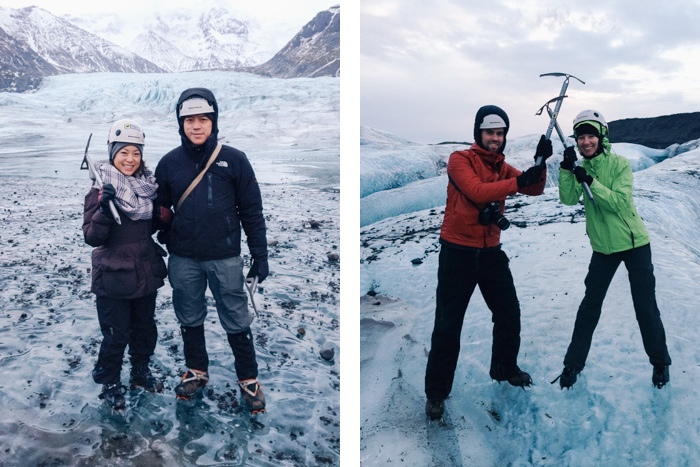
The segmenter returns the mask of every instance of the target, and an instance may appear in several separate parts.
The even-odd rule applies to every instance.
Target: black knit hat
[[[482,129],[481,127],[484,122],[485,117],[492,115],[496,115],[502,119],[505,124],[504,139],[502,147],[499,149],[502,153],[506,145],[506,138],[509,128],[509,119],[505,111],[499,107],[494,105],[487,105],[481,107],[476,114],[474,126],[474,140],[479,146],[483,148],[483,144],[481,134]]]

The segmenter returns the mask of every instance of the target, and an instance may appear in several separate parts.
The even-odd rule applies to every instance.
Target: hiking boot
[[[163,388],[163,383],[152,375],[148,365],[142,364],[132,366],[130,381],[130,389],[133,390],[140,387],[149,392],[162,392]]]
[[[507,380],[512,386],[524,388],[532,386],[532,380],[530,375],[526,372],[522,371],[518,369],[514,374],[510,376]]]
[[[99,399],[105,400],[113,409],[117,410],[121,410],[125,408],[126,404],[124,396],[126,389],[121,383],[112,383],[110,384],[104,384],[103,389],[100,395],[99,394]]]
[[[443,417],[444,411],[444,400],[434,400],[428,399],[426,402],[425,409],[426,415],[432,420],[437,420]]]
[[[493,365],[489,373],[490,377],[498,382],[508,381],[512,386],[524,388],[531,386],[532,380],[529,374],[523,371],[516,365],[514,366]]]
[[[182,380],[175,388],[176,397],[180,399],[187,400],[194,396],[200,388],[203,388],[208,382],[208,372],[192,369],[188,369],[182,378]]]
[[[567,388],[568,389],[572,387],[577,380],[577,376],[580,372],[580,370],[577,370],[569,366],[565,366],[562,372],[556,379],[550,383],[553,384],[558,380],[560,384],[561,389]]]
[[[652,381],[654,386],[660,389],[664,387],[668,383],[670,378],[669,373],[669,365],[654,365],[653,370]]]
[[[265,412],[265,398],[262,389],[262,387],[256,379],[249,379],[238,382],[241,387],[241,391],[244,399],[250,410],[253,414]]]

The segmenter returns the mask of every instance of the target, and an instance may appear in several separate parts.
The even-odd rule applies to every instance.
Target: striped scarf
[[[99,166],[100,173],[103,180],[104,184],[111,184],[115,187],[116,193],[114,201],[117,208],[131,219],[136,221],[141,220],[148,220],[152,218],[153,202],[156,196],[156,191],[158,186],[152,172],[144,168],[143,172],[138,176],[126,176],[110,164],[104,163]]]

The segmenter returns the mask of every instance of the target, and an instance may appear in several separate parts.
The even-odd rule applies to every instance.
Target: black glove
[[[252,278],[256,276],[258,277],[258,283],[262,283],[269,274],[269,267],[267,259],[257,260],[252,258],[250,270],[247,275],[247,278]]]
[[[540,181],[543,169],[543,165],[536,165],[531,167],[517,177],[517,183],[518,187],[526,187],[537,183]]]
[[[577,159],[576,152],[573,146],[565,148],[563,155],[563,160],[560,164],[560,168],[567,170],[573,170]]]
[[[102,191],[99,202],[99,208],[102,213],[111,216],[111,213],[109,205],[109,201],[113,201],[116,195],[116,190],[112,184],[107,183],[103,186]]]
[[[169,238],[169,230],[159,230],[156,237],[159,243],[163,245],[168,246]]]
[[[553,152],[551,140],[545,138],[545,135],[541,135],[541,137],[537,145],[535,157],[535,161],[541,157],[543,164],[546,160],[546,159],[552,156]]]
[[[587,183],[590,187],[591,183],[592,185],[593,179],[582,166],[577,166],[574,170],[574,174],[576,178],[579,183]]]

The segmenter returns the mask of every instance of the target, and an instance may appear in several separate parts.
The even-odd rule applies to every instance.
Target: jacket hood
[[[219,109],[214,94],[209,89],[203,88],[189,88],[181,93],[176,106],[176,116],[182,141],[184,146],[189,141],[185,135],[183,125],[183,121],[180,115],[180,111],[182,103],[190,98],[199,97],[207,100],[214,109],[214,113],[207,114],[212,121],[212,135],[217,138],[218,134],[218,117]]]
[[[479,146],[483,148],[483,144],[481,136],[481,129],[480,127],[486,116],[493,114],[497,115],[502,118],[506,125],[503,144],[499,151],[501,154],[504,150],[506,145],[506,138],[510,125],[508,116],[504,110],[497,106],[493,105],[487,105],[481,107],[477,112],[474,124],[474,140]]]

